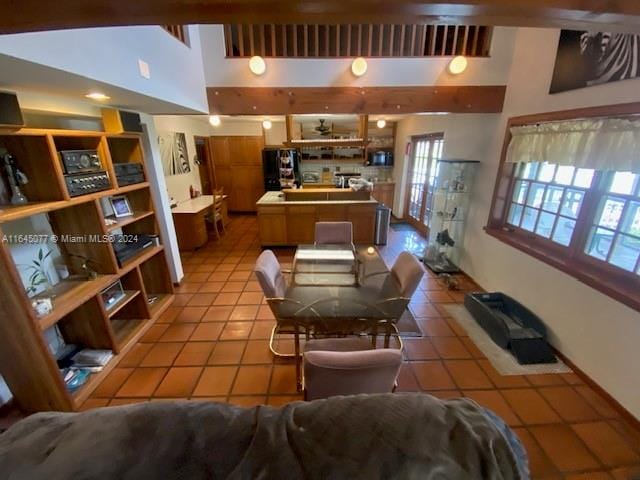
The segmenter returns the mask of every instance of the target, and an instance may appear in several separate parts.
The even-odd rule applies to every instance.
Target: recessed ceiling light
[[[212,126],[216,127],[220,125],[221,124],[221,120],[219,116],[217,115],[211,115],[209,118],[209,122]]]
[[[105,101],[110,99],[111,97],[101,92],[91,92],[85,95],[85,97],[94,100],[101,101]]]
[[[451,74],[456,75],[463,73],[466,69],[468,65],[468,61],[467,61],[466,57],[461,55],[462,56],[457,56],[452,59],[450,63],[448,68]]]
[[[266,65],[265,61],[262,57],[258,56],[252,56],[249,61],[249,67],[252,73],[256,75],[261,75],[265,73],[266,69]]]
[[[385,127],[386,125],[386,120],[382,119],[379,119],[376,124],[379,129],[381,129]]]
[[[272,128],[272,122],[269,120],[264,120],[262,123],[263,128],[266,130],[268,130]]]
[[[351,66],[352,73],[356,76],[359,77],[365,74],[367,70],[367,63],[365,59],[361,57],[357,57],[359,58],[354,59]]]

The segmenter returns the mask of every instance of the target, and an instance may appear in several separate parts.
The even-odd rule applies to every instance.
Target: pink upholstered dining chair
[[[372,349],[369,339],[348,337],[346,338],[336,338],[316,339],[306,342],[304,349],[303,363],[305,394],[306,400],[313,400],[338,395],[346,395],[368,393],[388,393],[393,391],[402,361],[402,354],[400,349]]]
[[[410,299],[414,293],[423,277],[425,272],[423,265],[419,262],[415,256],[410,253],[405,251],[399,255],[391,269],[391,273],[399,284],[402,297]]]
[[[353,226],[351,222],[315,222],[315,244],[353,244]]]
[[[255,265],[254,270],[258,281],[264,294],[267,299],[283,298],[287,288],[287,282],[284,276],[279,262],[272,250],[265,250],[258,258]]]

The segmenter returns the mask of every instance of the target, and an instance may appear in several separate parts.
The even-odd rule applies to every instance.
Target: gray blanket
[[[280,408],[267,407],[242,408],[225,404],[192,402],[152,403],[99,409],[82,413],[40,413],[21,421],[0,436],[0,478],[38,480],[129,479],[133,480],[182,479],[387,479],[528,479],[525,454],[522,447],[502,421],[468,399],[444,401],[422,394],[386,394],[338,397],[310,402],[296,402]]]

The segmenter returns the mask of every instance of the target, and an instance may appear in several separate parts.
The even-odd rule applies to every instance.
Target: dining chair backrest
[[[396,280],[399,284],[402,297],[410,299],[414,293],[423,277],[425,272],[424,268],[414,255],[405,251],[400,254],[392,267],[391,271]]]
[[[339,395],[386,393],[392,392],[402,361],[402,350],[389,348],[371,349],[370,341],[363,339],[345,338],[331,339],[311,340],[305,345],[304,362],[304,382],[307,401]]]
[[[217,215],[221,215],[222,213],[224,198],[224,188],[219,188],[221,189],[215,189],[213,193],[214,197],[214,204],[213,202],[214,209],[214,213]]]
[[[286,280],[281,270],[280,264],[272,250],[265,250],[258,258],[255,265],[254,272],[266,298],[283,298],[286,292],[287,284]]]
[[[315,244],[353,244],[353,226],[351,222],[315,222]]]

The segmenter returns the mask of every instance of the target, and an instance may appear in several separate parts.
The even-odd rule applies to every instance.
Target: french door
[[[444,139],[442,132],[413,138],[412,143],[410,162],[407,178],[406,192],[405,219],[423,235],[428,235],[428,218],[430,207],[428,203],[430,186],[434,183],[437,160],[442,158]]]

